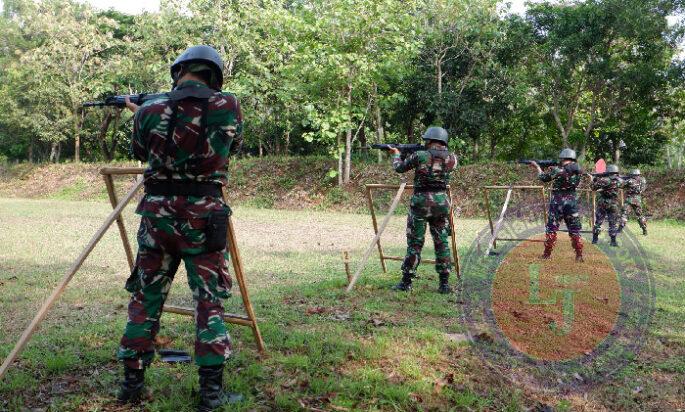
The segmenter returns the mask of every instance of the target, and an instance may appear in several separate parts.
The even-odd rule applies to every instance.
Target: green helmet
[[[631,171],[630,174],[636,176],[640,176],[641,174],[640,170],[639,169],[635,169]]]
[[[616,165],[615,165],[611,164],[613,165],[608,165],[606,169],[606,173],[614,174],[618,174],[619,172],[619,167]]]
[[[576,160],[576,152],[573,150],[569,148],[565,148],[560,152],[559,157],[561,159],[565,159]]]
[[[447,131],[441,127],[429,127],[425,132],[422,137],[425,140],[438,141],[443,143],[447,146],[449,138]]]
[[[175,60],[170,69],[172,78],[177,81],[176,77],[180,66],[190,66],[195,65],[199,70],[206,66],[213,71],[212,82],[209,86],[217,90],[221,89],[223,82],[223,60],[219,54],[213,47],[205,45],[192,46],[187,49]]]

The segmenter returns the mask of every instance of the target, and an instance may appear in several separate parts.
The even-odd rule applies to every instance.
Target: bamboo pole
[[[134,258],[131,246],[128,237],[123,218],[121,215],[117,219],[117,224],[122,242],[124,246],[125,252],[129,266],[129,268],[132,272],[134,265]],[[111,174],[103,174],[103,178],[105,182],[111,204],[114,209],[118,203],[118,199],[115,191],[113,179]]]
[[[377,217],[376,217],[371,188],[371,185],[366,185],[366,189],[367,201],[369,209],[371,213],[373,227],[375,235],[379,234],[378,233],[378,228]],[[384,253],[381,244],[380,238],[379,236],[377,243],[378,250],[383,273],[387,273],[387,269],[384,257]]]
[[[492,237],[494,237],[494,229],[493,222],[491,214],[489,198],[489,190],[491,190],[487,187],[484,187],[483,190],[485,201],[487,214]],[[496,239],[492,246],[497,247],[496,243]]]
[[[394,212],[398,205],[407,184],[405,179],[403,180],[391,205],[388,213],[384,219],[378,232],[367,249],[362,259],[345,292],[350,292],[354,286],[358,278],[366,264],[375,244],[377,243],[388,224]]]
[[[61,295],[70,281],[111,225],[121,214],[123,210],[143,184],[144,180],[140,178],[132,189],[127,193],[122,202],[118,204],[92,238],[76,260],[72,265],[58,286],[54,289],[52,293],[39,310],[30,324],[24,331],[15,346],[0,367],[0,380],[4,376],[7,370],[12,363],[21,352],[30,339],[36,329],[43,320],[54,303]]]
[[[348,285],[351,280],[350,263],[349,255],[349,252],[347,251],[343,251],[343,259],[344,267],[348,283]]]
[[[487,249],[484,255],[488,256],[496,240],[497,235],[500,229],[504,219],[506,211],[508,207],[511,196],[513,191],[513,187],[507,191],[506,198],[498,220],[496,224],[490,241]]]
[[[458,253],[456,234],[454,220],[454,201],[452,197],[451,187],[447,187],[447,192],[450,202],[449,217],[449,221],[451,230],[452,246],[452,253],[454,257],[456,273],[458,279],[461,279],[459,254]]]
[[[248,316],[242,315],[225,313],[223,316],[223,320],[229,323],[252,327],[253,322]],[[179,314],[194,317],[195,315],[195,310],[177,306],[164,304],[164,312]]]

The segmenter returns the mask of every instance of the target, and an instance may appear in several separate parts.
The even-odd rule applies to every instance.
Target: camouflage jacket
[[[547,171],[539,174],[538,177],[543,183],[552,182],[552,192],[562,192],[575,191],[582,179],[582,174],[572,172],[566,167],[552,167]]]
[[[227,183],[228,156],[238,151],[242,142],[242,117],[238,100],[233,94],[216,92],[207,101],[207,113],[203,120],[202,110],[202,103],[194,99],[186,99],[178,101],[175,122],[172,118],[174,103],[167,97],[144,103],[135,114],[131,146],[131,150],[134,157],[149,164],[145,172],[145,178],[164,180],[170,177],[175,181],[190,182],[211,182],[223,185]],[[141,201],[136,212],[141,215],[153,217],[204,218],[213,210],[228,209],[222,199],[211,197],[173,196],[156,196],[146,195]],[[202,82],[188,81],[179,85],[176,90],[187,88],[207,88]],[[167,137],[170,125],[174,125],[172,142],[168,145]],[[204,138],[200,138],[203,121],[205,126]]]
[[[450,178],[450,173],[456,168],[458,161],[456,155],[449,153],[448,149],[440,150],[424,150],[415,152],[403,159],[397,153],[393,159],[393,167],[396,172],[403,173],[415,168],[414,185],[416,189],[430,189],[435,187],[436,191],[443,190],[448,183]]]
[[[646,187],[646,179],[641,176],[632,176],[627,178],[623,180],[625,191],[627,196],[639,196],[645,191]]]
[[[593,190],[597,191],[601,200],[612,200],[610,201],[618,200],[620,190],[623,186],[623,181],[619,176],[615,175],[616,176],[609,176],[597,178],[594,179],[591,186]]]

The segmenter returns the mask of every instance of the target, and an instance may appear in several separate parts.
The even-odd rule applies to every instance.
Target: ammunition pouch
[[[225,249],[227,245],[227,240],[228,220],[231,213],[227,210],[220,210],[218,211],[214,211],[210,213],[205,231],[206,241],[205,245],[208,253],[211,252],[221,251]]]

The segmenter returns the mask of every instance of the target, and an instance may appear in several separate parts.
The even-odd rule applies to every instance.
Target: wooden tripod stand
[[[111,202],[114,209],[107,218],[69,269],[61,281],[42,305],[27,328],[23,332],[13,349],[0,366],[0,379],[2,379],[13,362],[19,355],[51,308],[64,291],[69,283],[112,224],[116,221],[118,226],[130,268],[133,268],[133,254],[128,240],[122,215],[123,210],[143,186],[143,179],[138,179],[135,185],[125,196],[122,201],[118,202],[113,183],[112,175],[119,175],[142,174],[144,169],[140,168],[103,168],[100,173],[103,174]],[[248,326],[252,329],[257,346],[260,352],[264,354],[265,348],[253,309],[250,301],[244,276],[242,263],[236,242],[234,227],[232,222],[229,218],[227,238],[231,259],[247,315],[224,314],[224,320],[229,323]],[[192,309],[172,306],[165,306],[164,311],[191,316],[195,313]],[[224,190],[223,194],[225,199],[226,195]]]

